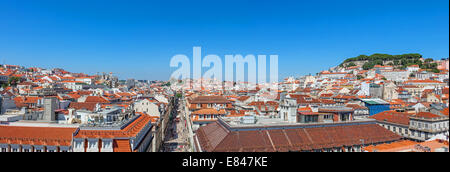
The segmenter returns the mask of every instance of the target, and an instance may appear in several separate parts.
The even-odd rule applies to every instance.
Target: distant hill
[[[338,66],[341,67],[362,66],[363,69],[366,70],[372,69],[375,65],[387,65],[402,69],[406,68],[408,66],[415,65],[419,65],[420,68],[425,69],[435,69],[438,64],[430,63],[434,61],[431,58],[423,60],[421,54],[415,53],[405,54],[399,55],[381,54],[377,53],[369,56],[365,55],[360,55],[356,57],[348,58],[342,63]]]

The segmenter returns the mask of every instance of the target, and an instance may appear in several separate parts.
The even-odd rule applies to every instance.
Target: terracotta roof
[[[36,84],[29,82],[23,82],[16,85],[27,85],[32,86],[36,85]]]
[[[439,81],[433,80],[407,80],[409,81],[405,81],[405,83],[444,83]]]
[[[190,103],[194,104],[201,103],[217,103],[221,104],[225,103],[229,103],[229,101],[225,98],[221,96],[201,96],[197,97],[193,99],[192,99]]]
[[[364,150],[371,152],[377,151],[378,152],[433,152],[438,148],[446,147],[448,150],[448,141],[442,140],[440,140],[436,139],[438,140],[434,140],[422,142],[417,142],[406,140],[399,141],[387,144],[382,144],[374,146],[369,146],[364,148]],[[424,148],[429,148],[429,150],[423,149]]]
[[[99,103],[91,102],[72,102],[69,104],[69,108],[73,108],[77,110],[85,110],[94,111],[96,106]]]
[[[201,109],[194,112],[191,114],[226,114],[225,110],[223,109],[222,109],[219,111],[215,109],[209,108],[211,109]]]
[[[81,97],[79,94],[66,94],[69,96],[75,99],[77,99]]]
[[[416,142],[408,140],[401,140],[396,142],[385,144],[375,145],[371,145],[364,148],[365,151],[374,152],[374,151],[381,152],[389,151],[390,152],[396,149],[396,148],[409,146],[412,145],[418,144],[418,142]]]
[[[373,115],[368,118],[372,118],[375,119],[378,121],[382,122],[386,122],[403,125],[408,125],[409,127],[409,117],[412,115],[404,112],[398,112],[394,111],[390,110],[392,111],[387,111],[381,112],[377,114]]]
[[[98,96],[88,96],[85,101],[87,103],[94,103],[92,102],[99,103],[110,103],[109,101],[102,97]]]
[[[58,146],[70,146],[73,133],[76,131],[76,128],[71,128],[37,127],[29,127],[7,126],[0,126],[0,143],[13,144],[39,145]]]
[[[312,109],[309,107],[304,107],[306,108],[300,108],[296,110],[299,112],[312,112]]]
[[[430,118],[438,118],[442,116],[439,116],[439,115],[428,112],[421,112],[417,113],[416,115],[414,115],[415,117]]]
[[[92,94],[92,91],[81,90],[76,92],[76,93],[80,95],[88,95]]]
[[[323,97],[332,97],[334,95],[332,94],[322,94],[320,95],[321,99]]]
[[[394,133],[376,124],[368,124],[335,126],[308,128],[282,129],[274,129],[268,130],[264,128],[253,130],[229,130],[223,126],[219,122],[215,122],[199,128],[196,133],[199,142],[198,146],[205,152],[263,152],[286,151],[305,151],[320,150],[326,148],[340,148],[344,146],[352,146],[361,144],[360,139],[364,139],[366,144],[373,144],[382,142],[395,141],[400,139],[401,137]]]
[[[442,90],[442,94],[449,94],[449,88],[445,88]]]
[[[13,100],[17,103],[33,104],[36,104],[37,103],[39,99],[43,99],[40,97],[24,96],[22,97],[15,97]]]
[[[448,116],[449,116],[449,108],[446,108],[441,111],[440,112],[445,115]]]
[[[333,100],[321,99],[318,100],[323,104],[335,104],[337,103]]]
[[[361,109],[367,110],[368,108],[364,106],[361,106],[357,104],[347,104],[344,106],[349,107],[350,107],[354,109],[354,110]]]
[[[237,99],[237,100],[241,101],[245,101],[249,99],[251,97],[249,96],[242,96]]]
[[[151,121],[151,117],[147,115],[138,115],[140,116],[124,128],[120,130],[80,130],[77,135],[74,136],[74,138],[126,138],[135,137],[143,128],[146,125]]]
[[[116,152],[131,152],[131,148],[130,141],[127,139],[115,139],[113,142],[113,151]]]
[[[123,92],[121,93],[116,93],[116,95],[118,95],[122,97],[127,96],[133,96],[133,94],[127,92]]]

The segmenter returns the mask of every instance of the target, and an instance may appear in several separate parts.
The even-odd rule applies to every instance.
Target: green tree
[[[345,67],[350,67],[357,66],[355,63],[351,62]]]
[[[8,85],[11,86],[15,86],[19,83],[20,79],[21,78],[17,77],[14,76],[8,79]]]
[[[361,67],[365,70],[368,70],[373,68],[374,66],[372,63],[368,62],[367,62]]]
[[[428,63],[435,61],[431,58],[426,58],[428,59],[424,59],[426,60],[423,62]]]
[[[398,65],[399,63],[399,61],[398,60],[394,60],[394,65]]]
[[[441,71],[436,68],[435,68],[431,70],[433,73],[441,73],[439,72]]]

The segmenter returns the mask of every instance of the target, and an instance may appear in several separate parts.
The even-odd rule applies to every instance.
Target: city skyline
[[[449,0],[313,0],[229,0],[225,1],[197,0],[186,1],[176,0],[0,0],[0,153],[67,152],[141,152],[149,153],[146,165],[180,170],[257,169],[280,169],[308,162],[276,153],[283,152],[297,156],[303,152],[374,152],[449,152],[450,129],[449,104],[450,100],[449,75]],[[434,161],[421,166],[444,164],[426,157]],[[340,159],[344,162],[359,164],[351,159]],[[176,153],[165,158],[161,153]],[[339,162],[339,167],[350,168]]]
[[[217,54],[221,56],[228,54],[267,54],[279,54],[279,74],[280,79],[290,76],[313,74],[337,65],[347,58],[378,53],[394,54],[419,53],[426,58],[448,58],[448,1],[433,1],[429,2],[415,1],[349,1],[293,2],[285,1],[281,3],[248,1],[240,2],[214,3],[203,1],[193,4],[185,2],[170,3],[162,3],[135,1],[133,3],[97,1],[93,2],[83,1],[42,1],[38,2],[28,1],[2,1],[0,7],[0,16],[9,16],[0,18],[0,59],[2,63],[34,67],[61,68],[74,72],[83,72],[94,75],[98,72],[113,72],[121,79],[132,78],[146,80],[168,80],[170,75],[176,68],[169,68],[170,58],[177,54],[185,54],[192,59],[192,46],[203,46],[202,54]]]

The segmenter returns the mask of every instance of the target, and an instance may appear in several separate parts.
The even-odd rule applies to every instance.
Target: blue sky
[[[92,75],[98,72],[113,72],[122,79],[129,78],[157,80],[167,80],[174,69],[169,67],[170,58],[177,54],[185,54],[192,58],[192,46],[202,46],[202,55],[216,54],[222,57],[227,54],[279,54],[279,78],[315,73],[338,64],[347,57],[353,57],[361,54],[386,53],[392,54],[417,53],[436,59],[447,58],[449,54],[449,0],[362,0],[268,1],[260,0],[194,1],[103,0],[0,0],[0,60],[10,64],[51,68],[58,67],[74,72],[84,72]]]

